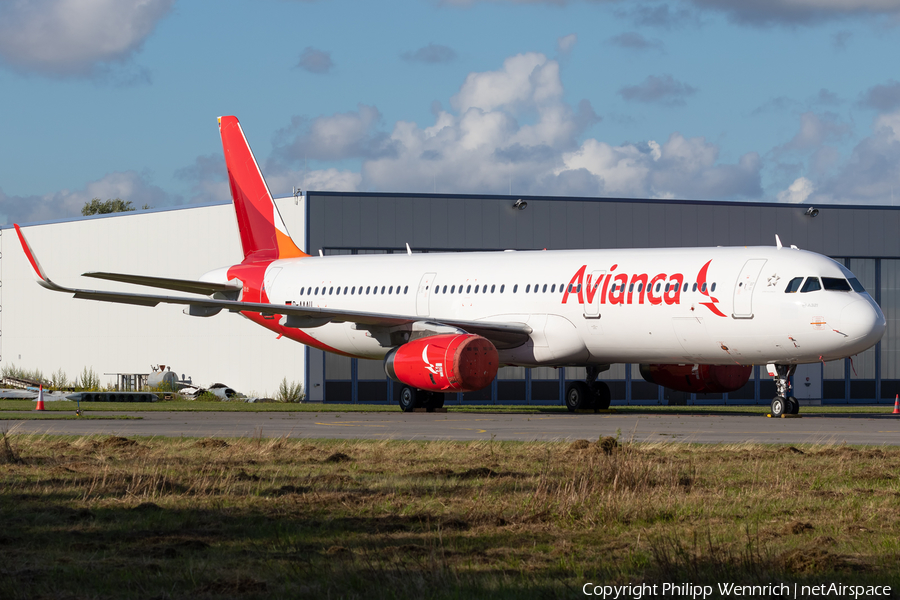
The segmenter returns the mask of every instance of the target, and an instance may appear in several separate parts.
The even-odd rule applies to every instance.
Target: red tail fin
[[[238,223],[245,262],[249,262],[308,256],[295,245],[287,230],[269,191],[236,117],[232,116],[219,117],[219,125],[231,192]]]

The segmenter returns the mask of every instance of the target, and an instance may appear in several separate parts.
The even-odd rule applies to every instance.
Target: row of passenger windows
[[[312,287],[300,288],[299,292],[300,296],[309,295],[377,295],[408,294],[408,286],[393,286],[374,286],[344,286]],[[464,285],[435,286],[434,293],[441,294],[482,293],[494,293],[498,290],[495,284]],[[556,293],[558,284],[526,284],[524,293]],[[568,293],[582,293],[582,284],[569,284]],[[625,284],[615,283],[611,287],[610,292],[620,292],[624,290]],[[665,292],[674,291],[678,288],[676,283],[667,283],[663,285]],[[639,293],[644,291],[644,282],[639,282],[636,289]],[[659,292],[663,290],[662,282],[656,284],[655,291]],[[628,287],[629,292],[635,292],[635,284],[631,283]],[[512,293],[518,293],[519,284],[515,284],[512,288]],[[710,285],[709,290],[713,293],[717,287],[715,282]],[[704,282],[700,287],[701,291],[705,293],[708,285]],[[684,282],[682,291],[687,292],[690,284]],[[500,284],[499,293],[505,293],[505,284]],[[567,287],[563,284],[559,284],[558,289],[562,293]],[[693,282],[692,291],[697,292],[698,284]]]
[[[450,285],[436,286],[434,290],[435,294],[471,293],[479,293],[479,286],[481,293],[495,293],[496,285],[485,284],[481,285],[476,284],[473,289],[473,285],[462,286]],[[524,293],[557,293],[557,284],[526,284]],[[568,293],[581,293],[583,284],[569,284]],[[625,284],[615,283],[610,288],[611,292],[620,292],[624,290]],[[664,286],[665,292],[677,290],[677,284],[667,282]],[[655,292],[660,292],[664,285],[660,282],[655,285]],[[637,291],[642,292],[644,287],[643,282],[638,282]],[[511,293],[518,293],[519,284],[514,284]],[[565,284],[559,284],[558,288],[559,292],[564,292],[566,288]],[[628,287],[629,292],[635,292],[635,284],[631,283]],[[684,282],[682,291],[687,292],[690,284]],[[710,291],[714,292],[716,288],[716,283],[712,283],[709,287]],[[707,284],[703,283],[701,288],[702,293],[707,291]],[[699,285],[695,282],[692,287],[692,291],[697,291]],[[499,292],[504,293],[506,285],[500,285]],[[598,283],[595,288],[599,287]]]
[[[360,295],[375,295],[379,294],[379,286],[361,286],[344,286],[342,289],[341,286],[319,287],[314,287],[300,288],[300,295],[320,295],[320,290],[322,295]],[[380,288],[380,294],[384,295],[397,294],[401,294],[401,286],[382,286]],[[404,286],[402,290],[402,294],[408,294],[408,286]]]
[[[863,287],[855,277],[848,280],[842,278],[822,277],[820,282],[820,277],[806,277],[804,283],[804,277],[795,277],[789,281],[786,287],[785,293],[795,293],[799,290],[800,293],[806,293],[820,290],[848,292],[852,290],[862,294],[865,291]]]

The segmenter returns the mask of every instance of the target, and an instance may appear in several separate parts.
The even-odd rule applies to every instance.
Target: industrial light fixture
[[[809,207],[806,212],[805,215],[811,217],[815,217],[819,214],[819,210],[813,207]]]
[[[527,206],[527,202],[522,200],[523,199],[517,199],[513,205],[513,207],[519,210],[524,210]]]

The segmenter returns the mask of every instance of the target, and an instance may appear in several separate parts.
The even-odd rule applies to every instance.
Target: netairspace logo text
[[[582,588],[584,595],[613,600],[639,600],[643,598],[662,596],[699,599],[714,597],[743,597],[780,596],[786,598],[851,598],[855,599],[884,597],[891,596],[892,590],[891,586],[877,586],[847,585],[836,583],[815,585],[785,584],[750,585],[739,585],[731,583],[720,583],[715,586],[685,583],[607,585],[597,585],[587,582]]]

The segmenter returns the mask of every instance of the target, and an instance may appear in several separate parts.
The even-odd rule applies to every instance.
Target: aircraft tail
[[[239,229],[245,262],[265,261],[287,258],[309,256],[298,248],[291,238],[270,193],[237,118],[233,116],[223,116],[218,119],[231,192]]]

